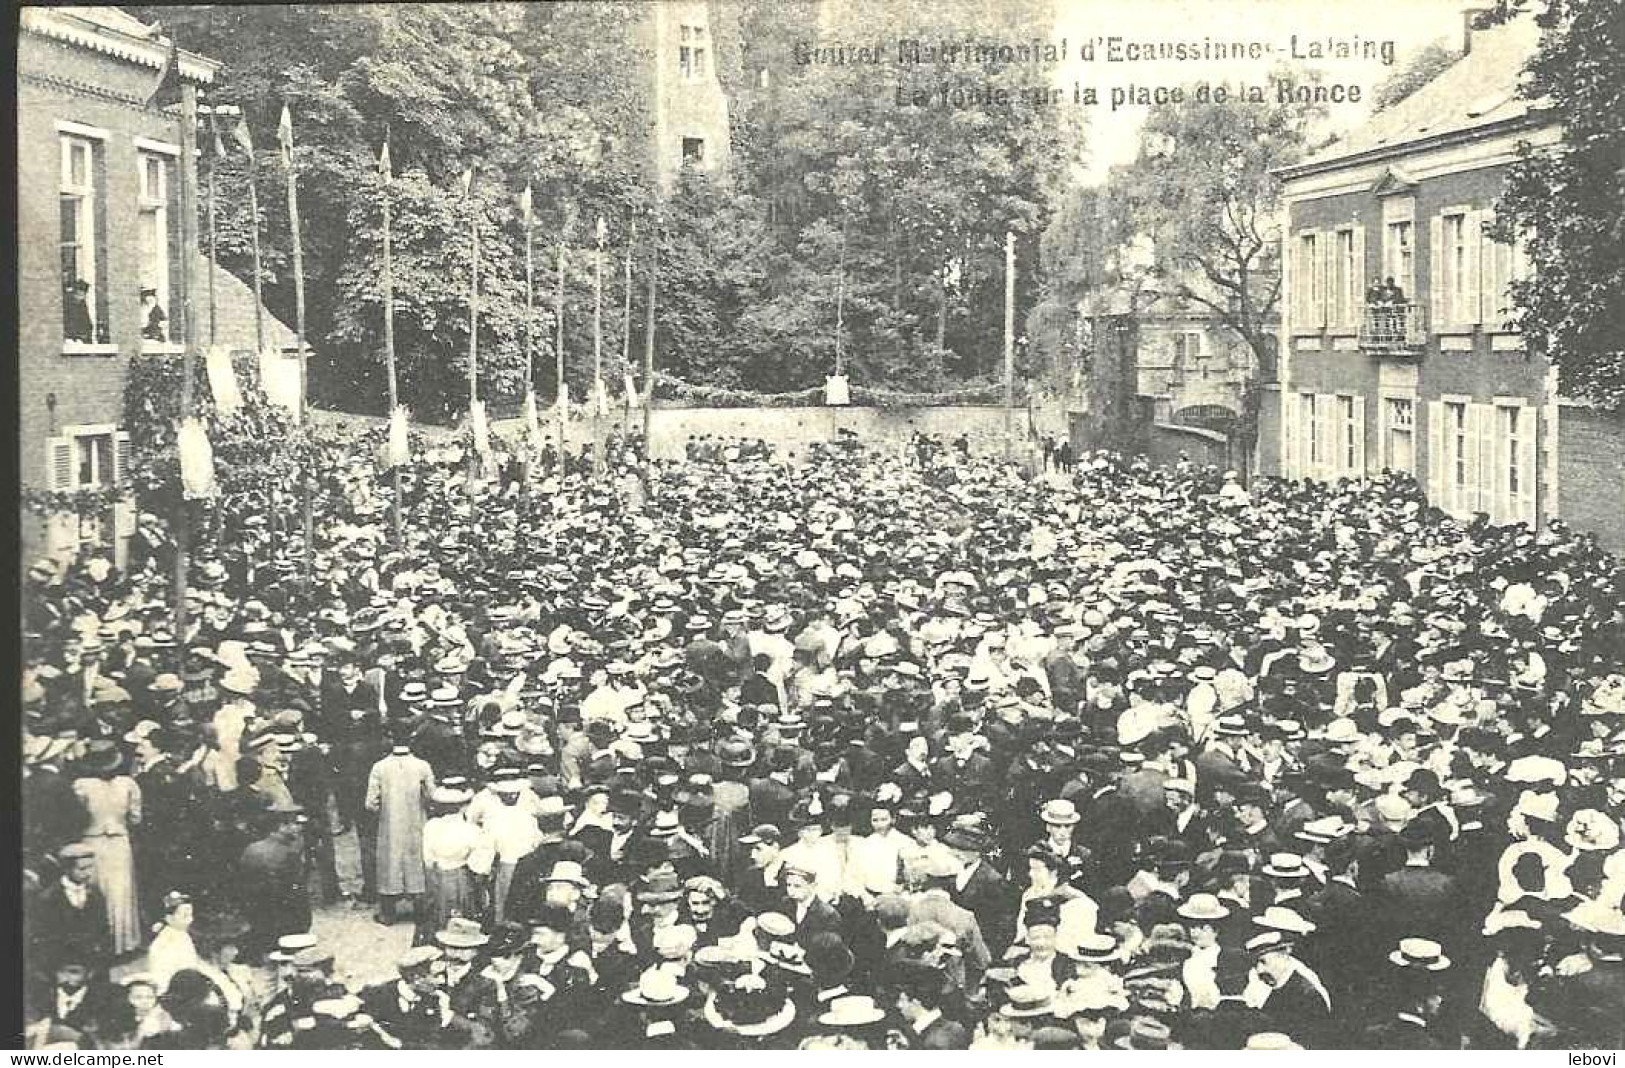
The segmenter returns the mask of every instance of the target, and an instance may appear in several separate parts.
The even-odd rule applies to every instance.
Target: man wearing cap
[[[309,931],[312,921],[310,900],[306,883],[305,852],[302,829],[305,813],[297,806],[289,805],[268,809],[264,815],[265,833],[244,850],[237,867],[237,895],[234,899],[252,926],[244,948],[251,954],[263,954],[283,935]]]
[[[452,1008],[450,996],[440,986],[436,970],[444,959],[444,952],[435,945],[419,945],[409,950],[396,961],[397,979],[366,987],[360,993],[361,1009],[408,1049],[445,1049],[458,1037],[456,1015]]]
[[[60,875],[31,902],[28,911],[29,968],[38,979],[53,975],[59,964],[71,958],[92,969],[93,974],[104,975],[111,961],[112,938],[106,906],[101,894],[94,884],[95,856],[89,846],[74,842],[61,848],[57,853]]]

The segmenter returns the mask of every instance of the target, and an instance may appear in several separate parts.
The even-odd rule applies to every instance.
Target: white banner
[[[391,412],[386,465],[390,468],[404,466],[409,463],[409,429],[408,410],[403,406],[398,406]]]
[[[210,346],[205,353],[205,368],[215,406],[223,414],[231,414],[242,406],[242,397],[229,350],[222,346]]]
[[[638,394],[630,370],[623,372],[624,382],[625,403],[628,408],[638,407],[639,401]]]
[[[476,400],[470,403],[470,417],[474,440],[474,446],[477,453],[482,457],[486,457],[490,455],[489,433],[484,402]]]
[[[177,446],[184,497],[189,500],[213,499],[218,493],[211,444],[202,421],[196,417],[190,417],[180,422],[177,432]]]
[[[826,377],[825,396],[825,404],[831,406],[845,406],[850,404],[849,379],[844,375],[834,375]]]
[[[601,378],[596,380],[595,387],[595,402],[597,414],[601,416],[608,416],[610,409],[609,396],[604,382]]]
[[[259,355],[262,387],[270,400],[286,409],[297,418],[300,408],[300,385],[299,362],[297,356],[262,350]]]

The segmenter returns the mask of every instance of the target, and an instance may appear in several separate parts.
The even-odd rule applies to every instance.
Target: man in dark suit
[[[1000,959],[1014,937],[1013,893],[1008,878],[989,863],[985,856],[995,843],[984,821],[972,823],[961,821],[944,834],[943,843],[955,852],[962,866],[950,891],[952,902],[973,914],[992,959]]]
[[[752,780],[749,786],[751,811],[754,818],[764,823],[783,828],[787,826],[790,813],[796,802],[797,795],[791,784],[792,770],[796,761],[795,751],[788,749],[777,749],[772,754],[772,771],[765,777]]]
[[[73,842],[62,848],[57,855],[60,868],[60,878],[44,887],[28,908],[27,927],[30,938],[29,966],[39,980],[50,980],[63,963],[73,959],[89,967],[93,974],[105,975],[111,956],[111,937],[105,901],[92,882],[95,870],[94,854],[88,846]]]
[[[787,863],[781,873],[787,900],[784,911],[796,925],[796,940],[806,947],[814,935],[822,933],[840,933],[842,925],[840,914],[832,905],[816,895],[816,872]]]
[[[1406,825],[1399,838],[1407,853],[1405,866],[1383,877],[1380,894],[1383,914],[1391,925],[1391,930],[1396,937],[1424,937],[1452,946],[1456,945],[1461,923],[1457,883],[1455,878],[1431,866],[1434,849],[1432,833],[1427,821],[1417,820]]]
[[[962,1023],[945,1016],[943,1010],[948,990],[942,974],[928,965],[912,963],[900,966],[895,977],[897,989],[897,1010],[905,1025],[900,1037],[907,1048],[918,1050],[964,1050],[969,1048],[970,1034]]]
[[[405,1049],[444,1049],[456,1020],[448,995],[440,986],[433,968],[445,955],[437,946],[423,945],[411,949],[397,961],[398,978],[364,988],[359,995],[363,1011],[374,1019],[383,1030],[400,1041]]]

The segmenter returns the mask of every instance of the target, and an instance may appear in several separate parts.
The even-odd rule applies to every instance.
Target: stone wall
[[[1561,409],[1559,427],[1559,518],[1576,529],[1595,533],[1601,543],[1613,552],[1625,554],[1625,412],[1609,412],[1566,402]]]

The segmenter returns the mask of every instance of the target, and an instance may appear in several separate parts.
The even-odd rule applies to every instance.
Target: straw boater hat
[[[657,966],[647,969],[640,975],[637,987],[623,994],[621,999],[630,1004],[646,1007],[663,1007],[681,1004],[687,1000],[690,992],[688,988],[680,984],[676,975],[667,968]]]
[[[1451,962],[1444,954],[1442,946],[1437,942],[1420,938],[1407,938],[1401,940],[1396,949],[1389,954],[1389,961],[1399,967],[1433,972],[1444,971],[1450,967]]]

